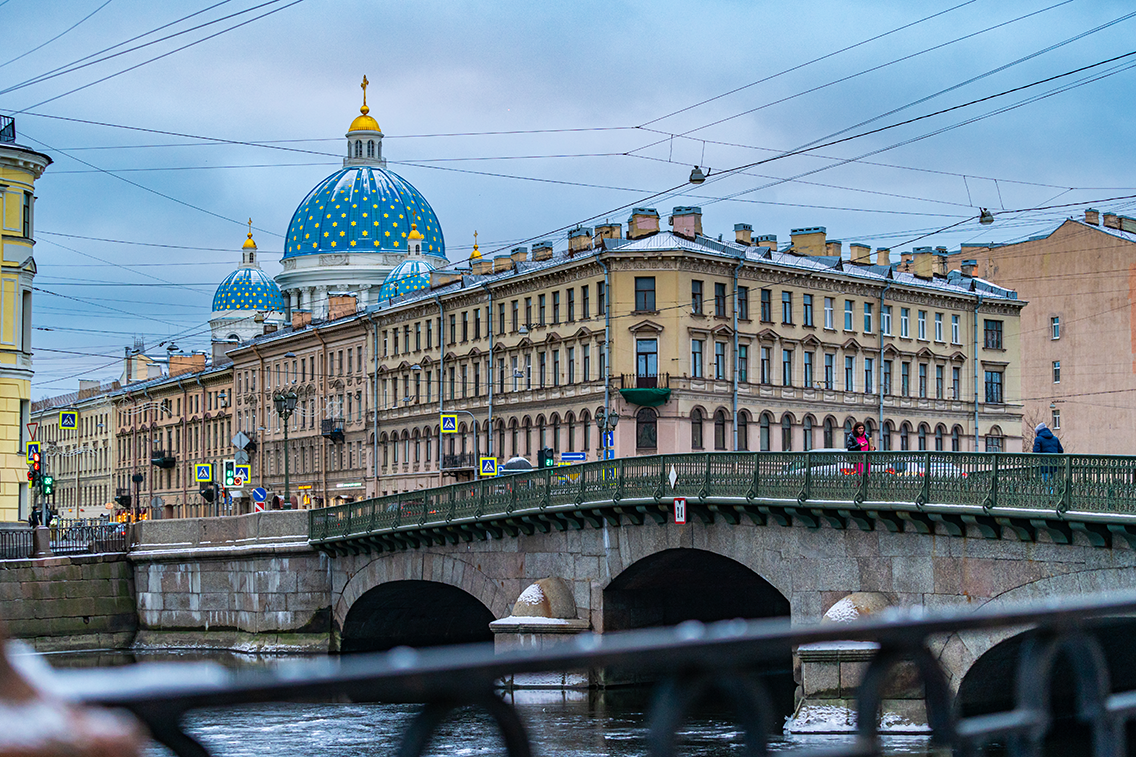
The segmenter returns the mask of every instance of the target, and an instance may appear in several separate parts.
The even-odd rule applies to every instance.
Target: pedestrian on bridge
[[[860,421],[854,424],[851,432],[846,439],[846,449],[853,452],[867,452],[876,450],[867,434],[865,424]],[[865,463],[855,463],[855,470],[857,474],[863,474],[867,470]]]
[[[1054,454],[1063,454],[1064,450],[1059,440],[1043,421],[1035,427],[1035,437],[1032,451],[1035,453]],[[1043,466],[1040,467],[1043,481],[1048,481],[1054,470],[1052,466]]]

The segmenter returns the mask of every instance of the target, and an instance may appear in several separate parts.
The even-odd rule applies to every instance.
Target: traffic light
[[[31,468],[29,472],[29,481],[31,485],[38,488],[42,477],[42,464],[41,453],[37,450],[32,453],[31,460]]]
[[[202,484],[199,493],[208,504],[214,502],[215,496],[215,491],[212,483]]]
[[[119,505],[124,508],[129,508],[131,504],[131,495],[122,493],[115,496],[114,501]]]
[[[235,488],[235,484],[236,464],[235,459],[228,459],[223,461],[223,485],[227,488]]]
[[[54,490],[54,478],[50,475],[46,475],[42,477],[42,494],[46,497],[52,495]]]
[[[538,451],[538,468],[552,467],[556,467],[555,456],[555,451],[551,448],[543,448]]]

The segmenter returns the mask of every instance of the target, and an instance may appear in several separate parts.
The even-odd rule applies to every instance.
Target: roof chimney
[[[597,247],[601,239],[622,239],[622,225],[617,223],[605,223],[595,227],[593,242]]]
[[[570,257],[577,253],[589,250],[592,246],[592,228],[579,226],[573,229],[568,232],[568,252]]]
[[[312,318],[312,314],[310,310],[292,310],[292,326],[293,330],[301,330],[311,324]]]
[[[882,247],[876,249],[876,264],[880,266],[890,266],[891,263],[890,258],[890,248]]]
[[[505,254],[494,256],[493,261],[493,272],[496,273],[513,269],[515,264],[515,263],[511,255]]]
[[[511,258],[514,260],[514,263],[527,261],[528,257],[528,248],[521,246],[512,249],[510,253]]]
[[[977,266],[977,260],[973,259],[967,259],[960,262],[962,276],[969,278],[973,277]]]
[[[920,247],[913,250],[914,264],[912,272],[916,277],[929,280],[933,278],[934,268],[935,263],[933,259],[934,255],[930,247]]]
[[[805,227],[791,230],[792,247],[790,251],[794,254],[804,256],[822,256],[826,254],[826,227]]]
[[[1100,222],[1100,212],[1096,209],[1089,208],[1085,210],[1084,218],[1084,222],[1090,225],[1099,226]]]
[[[672,227],[675,234],[691,239],[703,233],[701,213],[701,208],[692,206],[674,207],[668,222]]]
[[[478,275],[487,275],[492,273],[493,269],[493,260],[482,257],[481,257],[470,260],[471,269],[471,273]]]
[[[871,264],[871,258],[870,254],[871,250],[870,246],[860,243],[852,243],[850,246],[850,260],[853,264],[862,265],[867,265]]]
[[[735,238],[735,242],[740,245],[749,246],[753,244],[752,231],[752,225],[744,223],[739,223],[734,225]]]
[[[941,246],[935,248],[935,254],[934,263],[935,261],[934,272],[937,275],[946,276],[949,268],[948,263],[949,254],[946,247]]]
[[[1119,217],[1115,214],[1106,212],[1103,217],[1103,224],[1105,227],[1120,230],[1120,222]]]
[[[777,235],[762,235],[757,238],[756,246],[763,247],[773,250],[777,249]]]
[[[356,312],[356,297],[354,293],[344,292],[333,292],[328,294],[328,320],[332,321],[355,314]]]
[[[842,240],[828,240],[825,244],[825,254],[829,256],[838,257],[838,258],[842,256]]]
[[[659,215],[656,209],[648,208],[634,208],[628,222],[628,239],[636,239],[659,233]]]
[[[551,259],[553,255],[553,248],[551,242],[545,241],[534,243],[532,250],[532,261],[542,261]]]

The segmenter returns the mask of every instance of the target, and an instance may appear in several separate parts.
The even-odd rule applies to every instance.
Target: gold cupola
[[[369,82],[365,75],[360,86],[363,90],[363,103],[360,109],[361,114],[353,120],[346,135],[348,146],[347,155],[344,160],[344,166],[355,165],[364,165],[385,166],[386,161],[382,158],[381,149],[381,142],[383,135],[379,125],[375,119],[369,115],[369,108],[366,101],[366,90]]]

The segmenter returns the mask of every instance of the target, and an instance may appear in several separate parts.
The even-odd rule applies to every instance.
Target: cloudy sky
[[[74,390],[79,378],[114,379],[123,348],[138,338],[157,356],[171,340],[184,350],[207,348],[209,307],[217,283],[235,266],[250,216],[267,271],[275,275],[287,223],[307,192],[341,163],[344,131],[359,109],[363,74],[370,80],[368,101],[385,134],[384,155],[429,199],[442,224],[451,261],[468,256],[476,229],[484,252],[548,237],[563,246],[567,226],[626,220],[631,206],[700,205],[707,234],[731,236],[738,221],[787,241],[791,227],[826,226],[830,238],[904,250],[917,245],[1016,240],[1046,231],[1087,204],[1128,213],[1136,194],[1131,133],[1136,56],[1101,63],[1133,52],[1136,15],[1130,2],[1097,0],[870,2],[510,2],[334,0],[200,0],[158,4],[147,0],[0,0],[0,113],[15,115],[19,142],[52,155],[54,162],[37,186],[36,398]],[[709,167],[712,180],[697,188],[684,183],[694,163]],[[996,224],[980,227],[975,221],[980,206],[996,211]]]

